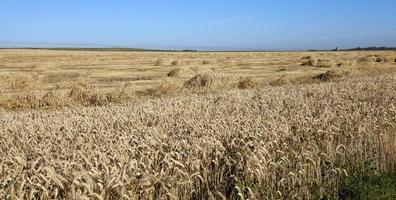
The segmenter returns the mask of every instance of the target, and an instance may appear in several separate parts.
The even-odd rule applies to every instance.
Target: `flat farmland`
[[[0,50],[0,196],[6,199],[253,199],[306,199],[391,198],[395,195],[396,145],[396,53],[391,51],[361,52],[136,52],[101,51]]]
[[[388,73],[395,73],[396,52],[223,52],[219,53],[211,52],[127,52],[107,51],[72,51],[30,50],[0,50],[0,75],[2,95],[0,99],[0,107],[12,109],[25,108],[54,107],[75,105],[106,104],[113,102],[124,102],[140,96],[161,96],[173,94],[183,91],[183,95],[190,92],[185,87],[187,81],[194,79],[203,90],[228,90],[238,88],[252,88],[290,84],[296,84],[318,82],[314,80],[316,76],[329,72],[327,75],[334,76],[327,79]],[[49,96],[63,97],[61,99],[53,99]],[[22,101],[28,97],[32,102]],[[47,100],[42,99],[47,95]]]

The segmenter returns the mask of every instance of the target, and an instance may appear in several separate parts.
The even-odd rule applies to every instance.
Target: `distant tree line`
[[[347,51],[381,51],[396,50],[396,47],[364,47],[366,48],[356,47],[358,48],[347,49]]]
[[[307,51],[392,51],[396,50],[396,47],[363,47],[365,48],[360,47],[348,49],[339,49],[337,46],[336,48],[329,50],[321,50],[317,49],[309,50]]]

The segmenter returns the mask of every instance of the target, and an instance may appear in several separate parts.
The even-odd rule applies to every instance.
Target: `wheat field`
[[[396,173],[396,52],[246,52],[242,53],[186,52],[130,52],[19,50],[0,50],[0,197],[7,199],[259,199],[341,199],[347,195],[342,188],[348,178],[365,174]],[[392,199],[387,193],[377,198]]]
[[[308,83],[326,81],[349,76],[356,76],[395,73],[396,52],[258,52],[232,53],[228,52],[216,53],[199,52],[195,53],[187,52],[143,52],[75,51],[25,50],[0,50],[0,107],[5,109],[48,108],[78,105],[104,105],[115,102],[126,102],[141,96],[165,96],[177,93],[191,93],[192,88],[186,89],[186,81],[195,80],[195,86],[204,85],[206,90],[227,90],[236,88],[249,89],[255,87],[276,86],[288,84]]]

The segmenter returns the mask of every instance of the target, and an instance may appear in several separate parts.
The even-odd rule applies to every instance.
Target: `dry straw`
[[[376,77],[347,79],[336,82],[285,87],[271,87],[254,90],[237,90],[220,93],[137,100],[128,104],[99,107],[88,107],[66,108],[62,110],[30,110],[16,112],[0,111],[0,196],[6,199],[338,199],[338,191],[341,181],[352,174],[390,171],[396,169],[395,135],[396,113],[396,77]],[[216,76],[208,74],[198,76],[188,82],[188,86],[209,87],[217,81]],[[77,99],[92,98],[86,95],[84,89],[70,94]],[[162,86],[155,93],[167,93],[168,87]]]

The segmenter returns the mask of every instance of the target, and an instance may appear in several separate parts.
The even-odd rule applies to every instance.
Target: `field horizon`
[[[338,47],[326,49],[283,49],[285,50],[277,49],[249,49],[243,48],[239,49],[227,48],[216,48],[210,47],[202,48],[204,47],[195,48],[191,46],[185,46],[185,48],[181,47],[177,48],[144,48],[126,47],[122,47],[115,45],[106,45],[106,47],[96,46],[98,47],[82,46],[57,46],[57,45],[50,47],[40,47],[36,45],[31,46],[27,45],[27,46],[7,46],[0,47],[0,49],[7,50],[53,50],[76,51],[121,51],[150,52],[203,52],[201,53],[210,52],[244,52],[248,53],[261,52],[319,52],[342,51],[396,51],[396,47],[389,47],[383,46],[379,47],[375,46],[365,47],[358,46],[360,47],[340,48]]]

